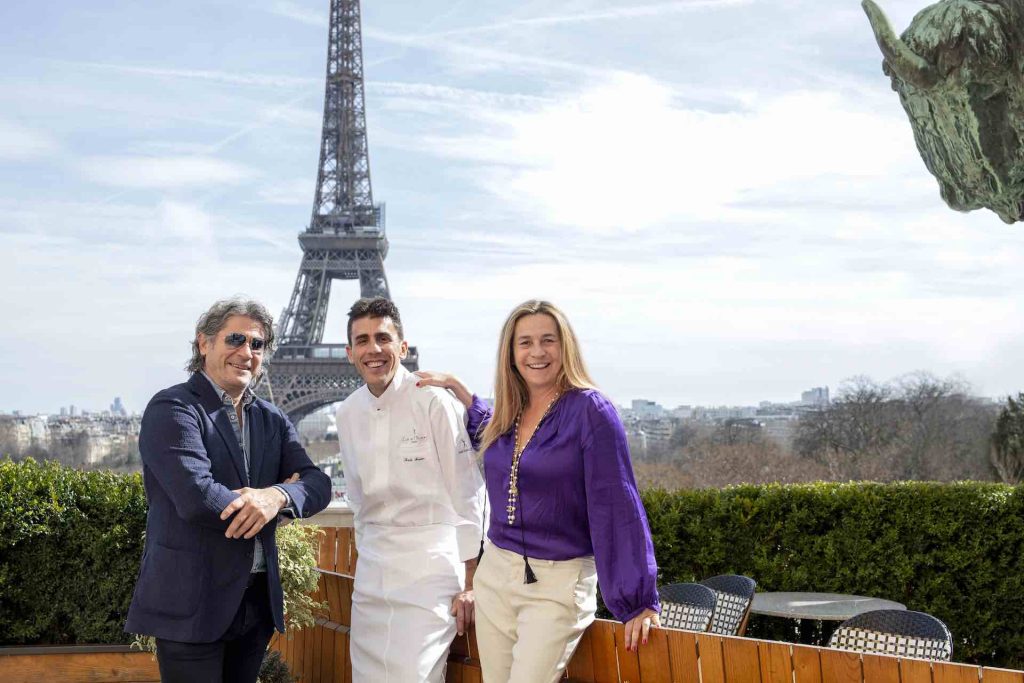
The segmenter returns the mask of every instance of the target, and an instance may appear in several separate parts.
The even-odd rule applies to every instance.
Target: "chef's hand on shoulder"
[[[221,520],[225,520],[234,514],[235,516],[225,533],[226,537],[251,539],[271,520],[275,518],[279,512],[287,502],[286,495],[276,488],[256,489],[246,487],[232,491],[240,495],[224,508],[220,516]]]
[[[450,614],[456,617],[457,635],[463,635],[474,622],[474,598],[472,590],[466,590],[458,593],[453,599]]]

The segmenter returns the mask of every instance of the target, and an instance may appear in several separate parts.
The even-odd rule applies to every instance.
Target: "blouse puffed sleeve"
[[[475,394],[473,394],[471,403],[466,411],[467,423],[466,428],[474,450],[479,449],[480,443],[480,438],[486,425],[490,420],[492,416],[492,408]]]
[[[649,526],[634,478],[625,430],[614,406],[598,392],[588,392],[581,433],[588,518],[600,589],[605,604],[616,618],[625,623],[646,609],[659,611],[660,605],[657,590],[657,568]]]

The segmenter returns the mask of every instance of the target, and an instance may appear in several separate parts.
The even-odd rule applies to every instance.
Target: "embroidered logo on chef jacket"
[[[427,436],[420,434],[413,426],[412,434],[410,435],[403,436],[400,441],[400,447],[405,448],[414,448],[419,446],[426,442],[428,438]]]
[[[456,444],[457,454],[463,454],[469,452],[473,450],[471,444],[464,438],[460,436],[457,440]]]

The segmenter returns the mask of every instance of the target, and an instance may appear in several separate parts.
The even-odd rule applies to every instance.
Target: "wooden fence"
[[[151,653],[132,651],[126,646],[83,645],[79,646],[45,646],[0,648],[0,683],[35,683],[46,682],[79,683],[159,683],[160,679],[157,664]]]
[[[625,651],[622,624],[598,619],[586,632],[567,670],[568,680],[586,683],[1024,683],[1024,672],[876,655],[865,655],[809,646],[654,628],[647,644],[637,653]],[[352,589],[356,555],[351,528],[325,528],[319,552],[320,579],[316,597],[327,604],[314,627],[275,636],[270,648],[279,651],[304,683],[375,683],[352,680],[349,650]],[[155,662],[148,653],[127,652],[125,647],[84,646],[73,648],[0,648],[0,683],[32,683],[40,681],[107,683],[159,681]],[[482,683],[474,637],[456,638],[448,658],[447,683]]]
[[[810,646],[665,629],[653,629],[648,643],[635,653],[625,650],[622,624],[598,619],[586,632],[567,670],[568,680],[585,683],[1024,683],[1024,672],[879,655],[866,655]],[[320,549],[321,578],[317,597],[329,603],[315,627],[275,638],[271,647],[280,651],[304,683],[364,683],[352,680],[348,651],[352,588],[356,557],[352,530],[347,528],[326,528]],[[481,683],[475,638],[456,638],[449,657],[446,683]]]

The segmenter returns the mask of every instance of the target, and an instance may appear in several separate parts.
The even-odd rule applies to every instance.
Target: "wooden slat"
[[[588,628],[584,633],[567,667],[567,674],[568,678],[584,683],[591,683],[595,680],[594,675],[594,665],[593,660],[591,628]]]
[[[819,653],[819,649],[814,647],[793,645],[793,659],[794,679],[795,683],[822,683],[822,671]]]
[[[619,683],[615,646],[615,641],[613,633],[613,622],[602,620],[594,622],[589,628],[591,632],[594,679],[595,683]]]
[[[325,630],[321,624],[311,630],[313,631],[311,654],[312,663],[310,676],[307,680],[313,683],[319,683],[322,671],[322,667],[323,659],[322,654],[324,647],[324,642]]]
[[[321,576],[325,586],[325,594],[328,605],[327,614],[329,619],[339,624],[343,622],[343,599],[341,585],[341,579],[335,576],[326,574]]]
[[[304,640],[304,632],[300,629],[296,629],[290,632],[292,636],[289,646],[288,654],[289,656],[288,660],[290,668],[296,673],[301,673],[303,664]]]
[[[615,623],[613,629],[618,667],[619,680],[623,683],[641,683],[639,664],[639,658],[637,653],[626,649],[626,639],[624,625],[620,623]]]
[[[722,683],[726,681],[722,647],[723,637],[702,633],[696,635],[702,683]]]
[[[896,657],[870,654],[863,654],[862,660],[864,683],[900,683],[899,661]]]
[[[669,661],[674,681],[678,683],[699,683],[700,667],[698,658],[696,634],[692,632],[673,630],[665,630],[668,643]]]
[[[337,530],[336,571],[350,576],[354,576],[356,565],[357,553],[355,547],[355,543],[354,530],[350,528],[341,528]]]
[[[761,669],[761,682],[766,683],[792,683],[793,675],[792,654],[790,645],[786,643],[759,641],[758,647]]]
[[[940,662],[933,663],[933,679],[934,683],[978,683],[980,675],[980,666]]]
[[[641,680],[645,683],[672,683],[673,679],[669,655],[667,634],[661,628],[652,628],[649,633],[648,643],[640,645],[638,654]]]
[[[822,649],[820,653],[821,669],[823,680],[829,683],[862,683],[863,678],[860,655],[859,653],[833,649]]]
[[[340,594],[340,624],[351,627],[352,594],[353,594],[354,579],[343,577],[337,577]]]
[[[1024,672],[993,668],[984,667],[982,670],[982,681],[985,683],[1024,683]]]
[[[748,639],[728,637],[722,639],[726,680],[730,683],[761,683],[760,658],[757,645],[757,641]]]
[[[313,680],[314,655],[316,636],[316,628],[304,628],[303,653],[302,680],[307,682]]]
[[[334,663],[335,629],[325,627],[321,640],[321,650],[317,656],[321,666],[321,670],[319,678],[319,683],[334,683]]]
[[[450,662],[446,667],[445,674],[445,683],[463,683],[463,678],[462,673],[463,665],[459,663],[454,663]]]
[[[899,661],[900,667],[901,683],[932,683],[932,672],[930,662],[922,660],[901,658]]]
[[[349,634],[336,631],[334,637],[335,642],[334,647],[334,672],[333,683],[352,683],[351,678],[351,664],[349,656]]]
[[[330,571],[336,571],[336,563],[335,559],[337,535],[338,529],[330,527],[321,528],[321,533],[319,537],[318,558],[318,567]]]
[[[149,652],[121,653],[52,654],[34,655],[6,655],[0,658],[0,679],[5,683],[38,683],[42,681],[59,681],[63,683],[101,683],[156,682],[160,680],[157,662]]]
[[[300,631],[289,631],[290,636],[287,640],[287,656],[286,660],[289,664],[293,663],[301,664],[301,656],[300,641],[298,640]]]

